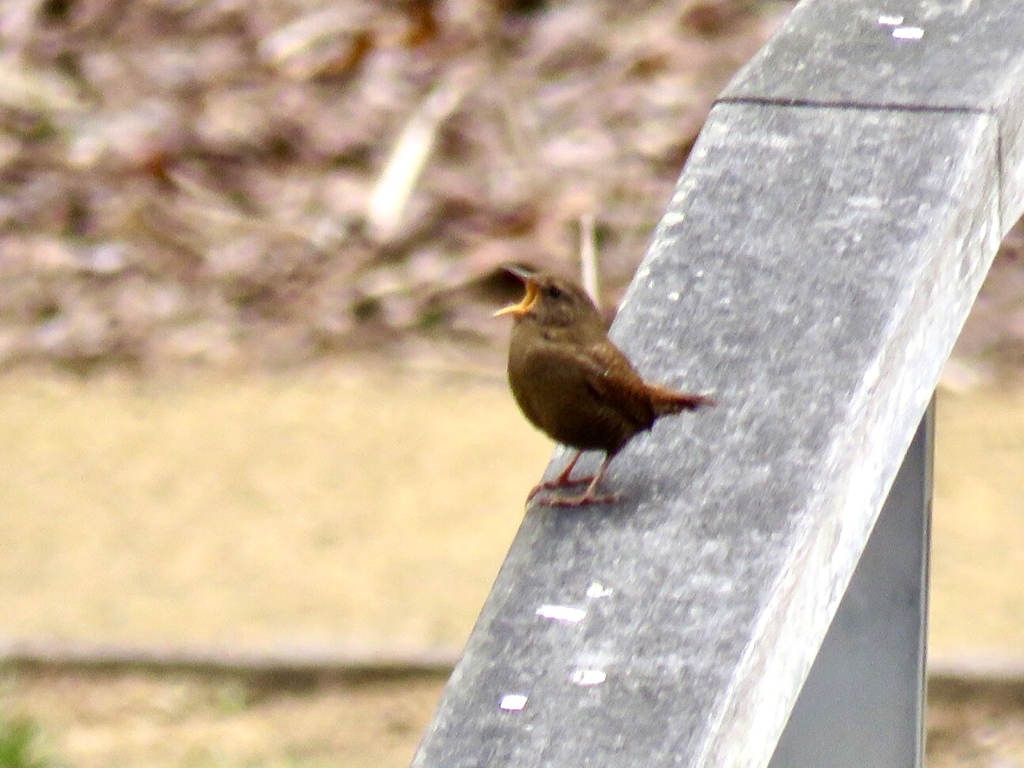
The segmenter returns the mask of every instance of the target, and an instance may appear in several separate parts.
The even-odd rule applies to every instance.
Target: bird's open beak
[[[535,282],[529,281],[525,283],[526,293],[524,297],[520,303],[508,305],[494,313],[493,317],[508,315],[512,315],[518,317],[527,314],[533,307],[539,296],[539,290]]]
[[[514,264],[507,264],[502,266],[504,270],[517,277],[523,281],[526,292],[524,297],[520,303],[509,305],[495,312],[493,317],[509,315],[520,317],[531,311],[539,296],[539,290],[537,285],[533,280],[533,273]]]

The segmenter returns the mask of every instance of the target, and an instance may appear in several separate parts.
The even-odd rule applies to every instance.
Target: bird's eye
[[[563,295],[563,291],[559,287],[555,285],[550,285],[546,290],[546,292],[549,297],[557,299]]]

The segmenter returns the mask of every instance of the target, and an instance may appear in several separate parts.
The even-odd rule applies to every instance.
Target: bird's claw
[[[620,494],[609,494],[599,495],[588,492],[578,496],[553,496],[539,500],[538,505],[542,506],[568,508],[575,508],[587,506],[614,503],[620,499]]]
[[[568,479],[558,478],[554,480],[541,482],[532,489],[529,493],[526,500],[528,504],[538,493],[548,490],[553,490],[591,483],[595,477],[591,475],[573,479]]]

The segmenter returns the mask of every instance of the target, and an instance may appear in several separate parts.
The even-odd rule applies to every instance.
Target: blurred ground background
[[[487,321],[496,303],[515,292],[494,269],[513,258],[576,273],[582,238],[598,246],[604,303],[612,308],[636,266],[714,96],[784,18],[789,3],[715,0],[569,2],[448,0],[370,1],[23,0],[0,3],[0,602],[0,651],[27,642],[38,648],[145,648],[447,658],[464,640],[521,516],[524,491],[537,479],[552,447],[516,413],[501,374],[506,324]],[[399,766],[407,763],[443,685],[443,676],[260,677],[97,671],[59,665],[0,669],[0,768],[31,764],[13,756],[29,742],[46,766]],[[1024,397],[1018,383],[1024,364],[1024,239],[1018,226],[1007,239],[945,375],[939,405],[931,651],[942,664],[1024,660],[1024,481]],[[1024,765],[1024,695],[1017,689],[937,687],[932,701],[929,760],[941,766]]]

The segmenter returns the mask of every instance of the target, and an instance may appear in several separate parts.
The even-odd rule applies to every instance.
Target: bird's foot
[[[582,455],[582,451],[577,450],[572,458],[560,474],[553,480],[541,482],[532,489],[527,497],[527,504],[541,491],[558,489],[586,483],[592,483],[595,479],[594,475],[575,479],[571,479],[571,474]]]
[[[587,506],[614,503],[620,499],[620,494],[595,494],[589,488],[588,491],[578,496],[563,496],[557,495],[541,499],[537,503],[541,506],[569,508],[575,508]]]
[[[593,505],[613,503],[619,499],[619,494],[597,494],[597,489],[614,454],[606,456],[598,471],[594,476],[575,480],[570,480],[570,474],[581,454],[577,452],[576,456],[559,477],[552,481],[548,485],[555,488],[574,485],[589,481],[589,485],[583,494],[576,496],[567,496],[555,495],[539,500],[538,504],[542,506],[559,507],[580,507]],[[530,495],[528,501],[540,487],[539,485]]]
[[[539,492],[572,487],[579,485],[591,483],[594,479],[594,475],[572,479],[565,477],[560,477],[553,480],[541,482],[532,489],[528,495],[526,500],[528,504]]]

